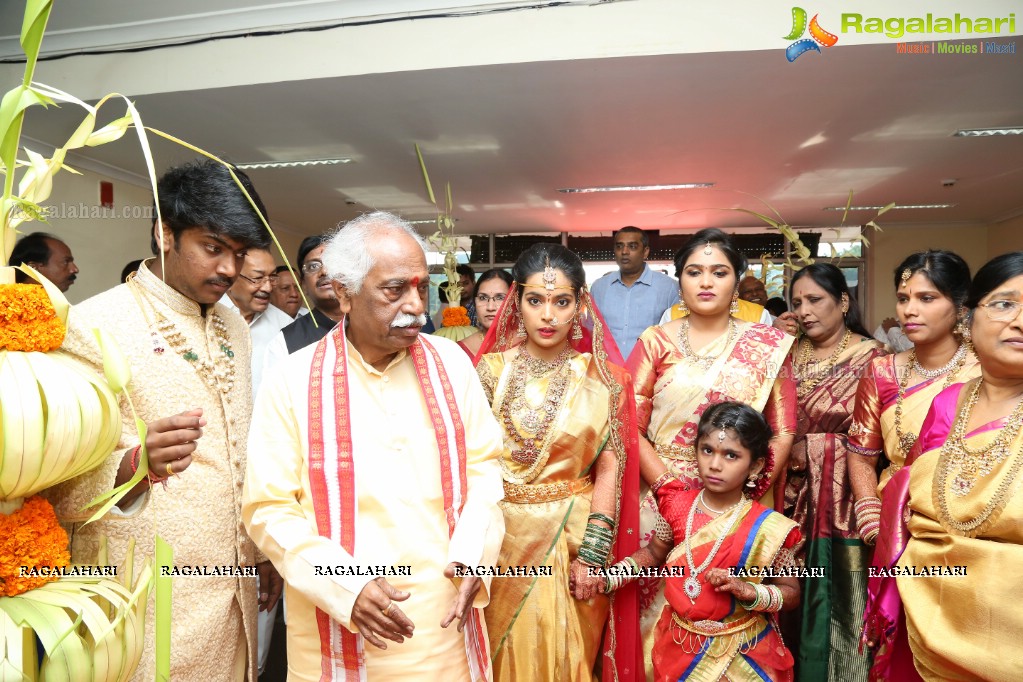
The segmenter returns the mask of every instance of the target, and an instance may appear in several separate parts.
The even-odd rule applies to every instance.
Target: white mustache
[[[425,326],[427,319],[426,314],[415,315],[399,312],[392,321],[390,326],[393,328],[404,328],[412,326]]]

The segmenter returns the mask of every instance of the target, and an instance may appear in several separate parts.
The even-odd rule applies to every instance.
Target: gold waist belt
[[[673,611],[670,629],[673,641],[681,647],[686,654],[705,654],[715,659],[725,655],[731,656],[738,652],[745,653],[756,647],[756,631],[761,619],[753,613],[728,623],[710,620],[692,621],[681,617]]]
[[[660,457],[675,460],[695,462],[695,448],[692,446],[684,446],[677,443],[673,442],[666,444],[655,444],[655,451]]]
[[[589,477],[568,481],[540,484],[515,484],[504,480],[505,501],[521,504],[530,504],[554,501],[567,498],[589,487],[593,483]]]
[[[671,619],[681,628],[698,635],[710,637],[714,637],[739,633],[757,623],[758,617],[752,614],[728,623],[711,620],[691,621],[681,617],[673,610]]]

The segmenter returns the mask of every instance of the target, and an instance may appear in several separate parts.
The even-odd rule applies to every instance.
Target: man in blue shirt
[[[620,271],[607,273],[591,286],[591,295],[602,313],[623,358],[628,358],[638,338],[646,328],[657,324],[663,312],[679,301],[678,283],[667,275],[651,270],[645,261],[649,254],[649,241],[645,231],[633,226],[627,226],[615,232],[613,238],[615,258]]]

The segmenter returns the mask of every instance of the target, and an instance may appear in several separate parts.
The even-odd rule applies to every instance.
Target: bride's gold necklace
[[[511,452],[511,459],[530,468],[526,472],[515,474],[515,478],[528,480],[544,459],[541,455],[549,444],[552,426],[560,411],[568,386],[569,374],[569,362],[575,352],[569,344],[553,361],[544,361],[529,354],[523,346],[510,364],[511,374],[500,414],[506,433],[518,447]],[[530,405],[526,395],[526,386],[530,380],[550,375],[550,379],[541,405]],[[519,425],[527,434],[522,434],[512,418],[519,415]]]
[[[974,533],[996,513],[1000,513],[1008,499],[1010,491],[1023,464],[1023,455],[1017,457],[985,507],[975,518],[961,521],[953,517],[948,492],[960,498],[970,493],[979,479],[987,475],[1010,454],[1009,447],[1019,434],[1023,423],[1023,396],[1019,400],[992,443],[985,448],[973,449],[966,445],[967,427],[974,408],[978,402],[983,379],[979,379],[965,406],[956,419],[951,432],[941,450],[936,469],[933,489],[938,505],[939,520],[945,529],[969,536]],[[948,483],[949,476],[954,474],[952,482]]]

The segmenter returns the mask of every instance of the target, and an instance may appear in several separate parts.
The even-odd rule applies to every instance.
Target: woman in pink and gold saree
[[[1018,606],[1018,566],[1023,565],[1023,475],[1023,295],[1023,252],[1012,252],[993,259],[976,273],[965,306],[970,310],[967,325],[981,368],[981,377],[943,390],[934,400],[906,466],[893,476],[887,487],[904,492],[906,522],[886,532],[884,520],[877,548],[890,563],[878,571],[880,580],[896,582],[905,620],[897,616],[898,604],[887,601],[894,592],[881,588],[877,612],[888,617],[867,622],[866,645],[907,642],[912,654],[912,668],[894,656],[888,679],[909,680],[1019,680],[1023,658],[1018,639],[1023,629],[1023,611]]]
[[[795,427],[794,387],[788,354],[793,338],[771,327],[737,320],[730,314],[737,297],[737,281],[747,266],[745,257],[735,247],[729,236],[720,230],[710,229],[698,231],[676,256],[675,267],[679,275],[681,299],[690,314],[644,331],[626,365],[634,379],[641,459],[658,460],[687,488],[702,488],[697,472],[694,446],[699,418],[711,403],[732,400],[745,403],[764,413],[774,433],[769,454],[772,472],[786,463]],[[651,655],[654,627],[665,605],[662,579],[640,580],[641,625],[648,679],[652,679]],[[655,497],[646,487],[654,481],[646,480],[641,493],[641,546],[650,542],[659,519]],[[759,497],[766,492],[765,506],[771,507],[771,480],[764,479]]]
[[[883,347],[867,335],[859,319],[858,311],[841,271],[832,264],[816,263],[796,272],[790,286],[791,307],[805,335],[794,352],[797,383],[798,430],[784,481],[784,513],[798,523],[804,539],[796,546],[797,557],[806,567],[824,569],[824,577],[806,579],[803,588],[802,610],[798,619],[786,619],[786,637],[796,653],[797,679],[815,682],[828,679],[852,682],[867,679],[869,658],[858,653],[860,626],[865,600],[869,552],[860,539],[855,526],[852,497],[846,472],[847,440],[858,382],[874,358],[884,353]]]
[[[498,316],[488,332],[477,368],[495,415],[504,427],[506,450],[501,462],[506,495],[501,504],[507,530],[498,561],[500,568],[527,573],[495,578],[485,612],[496,682],[594,680],[599,669],[604,680],[630,681],[642,670],[638,633],[638,602],[634,586],[609,597],[603,594],[582,601],[572,597],[571,584],[586,573],[629,555],[638,547],[638,501],[639,473],[631,379],[621,367],[607,360],[618,354],[585,287],[585,274],[579,257],[558,244],[536,244],[521,255],[512,271],[515,281]]]
[[[900,494],[904,488],[887,488],[888,481],[904,466],[934,397],[946,387],[979,376],[980,368],[970,346],[962,339],[961,315],[970,284],[970,269],[960,256],[947,251],[928,251],[911,254],[895,269],[896,311],[899,323],[914,347],[906,352],[876,358],[860,382],[849,437],[849,476],[856,502],[854,508],[858,530],[866,546],[878,545],[870,564],[876,568],[892,565],[886,558],[892,539],[889,534],[878,540],[881,524],[887,529],[900,528],[903,509]],[[868,577],[866,622],[875,622],[890,633],[887,622],[898,617],[898,597],[894,579],[886,583],[876,577]],[[904,657],[912,668],[908,646],[885,640],[875,650],[870,679],[889,679],[892,656]],[[897,593],[885,597],[879,593],[882,584]],[[895,603],[895,609],[885,609],[885,603]],[[877,473],[883,462],[888,465]]]

